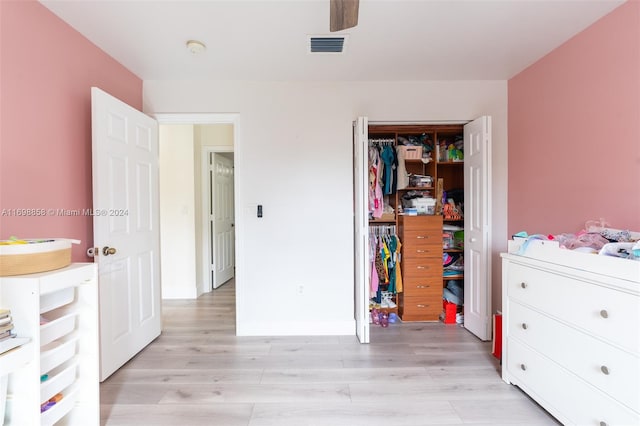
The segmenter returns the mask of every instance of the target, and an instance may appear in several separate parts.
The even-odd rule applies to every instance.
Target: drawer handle
[[[415,305],[419,308],[425,308],[429,306],[430,305],[419,304]]]
[[[521,288],[525,289],[527,286],[527,284],[523,282],[520,284]]]
[[[604,309],[600,311],[600,313],[601,317],[606,319],[607,317],[608,319],[608,314],[607,310],[604,310]]]
[[[419,249],[415,251],[417,251],[417,253],[428,253],[428,250],[425,250]]]
[[[428,266],[417,266],[417,269],[428,269]]]
[[[522,323],[522,328],[526,330],[528,327],[529,326],[525,323]]]
[[[602,367],[601,365],[601,370],[603,374],[608,375],[610,374],[610,372],[608,368],[608,367],[603,365]]]
[[[526,365],[524,364],[520,364],[520,366],[521,370],[526,371]]]
[[[418,239],[426,239],[429,237],[427,236],[423,236],[419,235],[415,237]]]
[[[602,421],[600,421],[599,424],[599,426],[608,426],[606,422]]]
[[[416,288],[428,288],[431,286],[429,285],[417,285]]]

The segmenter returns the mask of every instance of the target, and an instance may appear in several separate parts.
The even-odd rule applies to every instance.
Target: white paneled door
[[[92,88],[92,140],[94,245],[97,249],[96,257],[98,265],[100,308],[100,381],[104,380],[160,334],[161,330],[161,310],[159,246],[158,131],[157,121],[97,88]]]
[[[217,288],[224,283],[234,277],[234,247],[235,243],[234,220],[234,167],[232,161],[221,154],[209,153],[209,162],[210,192],[209,215],[211,242],[211,269],[213,276],[213,288]]]
[[[355,312],[356,334],[361,343],[369,343],[369,276],[370,272],[368,268],[369,262],[368,215],[368,119],[360,116],[354,124],[354,165],[353,169],[354,177],[354,242],[355,254],[354,258],[355,278]]]
[[[464,277],[464,327],[483,340],[491,340],[491,233],[490,229],[491,217],[490,209],[491,203],[491,163],[491,117],[484,116],[464,125],[464,201],[465,225],[464,262],[465,266]]]

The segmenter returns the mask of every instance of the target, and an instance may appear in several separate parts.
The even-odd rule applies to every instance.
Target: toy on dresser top
[[[590,228],[590,231],[583,230],[575,234],[567,233],[563,233],[554,235],[550,234],[546,235],[540,234],[529,235],[525,232],[520,232],[513,235],[514,240],[518,241],[518,254],[524,254],[528,247],[531,241],[552,241],[557,243],[559,248],[582,252],[633,260],[640,260],[640,233],[627,230],[620,230],[608,228],[596,229]]]

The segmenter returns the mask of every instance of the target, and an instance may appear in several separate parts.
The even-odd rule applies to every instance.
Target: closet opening
[[[360,341],[367,344],[369,335],[368,327],[388,327],[392,324],[423,322],[439,323],[443,326],[462,326],[483,340],[490,340],[490,249],[489,245],[490,167],[490,117],[482,117],[472,122],[405,124],[359,122],[360,131],[355,132],[354,159],[356,207],[356,251],[364,250],[366,255],[356,257],[356,288],[356,299],[356,324]],[[358,307],[361,320],[369,324],[358,324]]]

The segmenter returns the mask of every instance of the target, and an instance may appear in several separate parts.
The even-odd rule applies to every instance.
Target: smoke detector
[[[187,48],[192,54],[196,55],[202,53],[206,48],[206,46],[202,42],[195,40],[189,40],[185,43]]]

